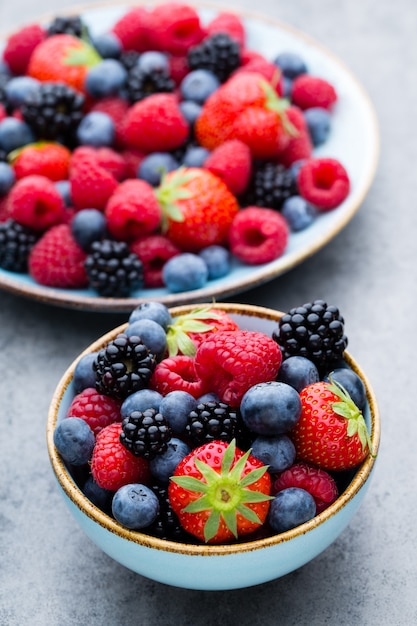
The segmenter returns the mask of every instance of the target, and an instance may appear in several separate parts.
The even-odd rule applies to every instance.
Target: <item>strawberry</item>
[[[9,156],[9,161],[12,163],[17,180],[30,175],[39,175],[44,176],[53,181],[65,180],[68,176],[69,167],[71,156],[70,150],[61,144],[50,142],[38,142],[33,144],[29,144],[13,152]]]
[[[233,194],[237,196],[241,195],[246,189],[250,180],[252,168],[252,160],[249,148],[246,144],[238,140],[229,140],[222,143],[210,153],[204,163],[204,168],[210,171],[222,179]]]
[[[271,480],[265,465],[250,454],[250,450],[244,452],[237,448],[234,439],[230,444],[222,441],[213,441],[196,448],[179,463],[171,480],[168,490],[169,499],[172,507],[184,529],[206,543],[224,543],[253,532],[263,524],[266,518],[272,497],[270,495]]]
[[[355,467],[362,462],[371,451],[371,443],[364,417],[352,400],[343,386],[336,382],[325,382],[321,381],[309,385],[301,391],[302,412],[298,422],[290,433],[297,450],[297,458],[301,461],[310,462],[323,469],[336,471],[350,469]]]
[[[213,244],[226,244],[231,223],[239,208],[237,200],[220,178],[208,171],[200,168],[180,168],[163,176],[161,184],[155,191],[162,208],[164,216],[163,226],[165,233],[173,243],[183,250],[194,252]]]

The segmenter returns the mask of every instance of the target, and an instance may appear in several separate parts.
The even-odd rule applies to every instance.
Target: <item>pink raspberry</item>
[[[129,179],[119,184],[107,203],[105,210],[108,231],[114,238],[125,241],[132,241],[140,236],[148,234],[152,232],[159,226],[161,219],[161,209],[154,192],[153,188],[145,181],[137,179]]]
[[[202,379],[197,375],[194,360],[191,356],[177,355],[163,360],[157,364],[152,376],[150,383],[150,387],[163,395],[176,390],[186,391],[194,397],[197,398],[206,393],[209,389]]]
[[[246,33],[244,25],[239,16],[234,13],[224,11],[220,11],[209,23],[207,27],[207,35],[209,36],[221,32],[226,33],[240,44],[241,49],[243,50],[245,46]]]
[[[149,43],[150,49],[161,50],[174,55],[185,55],[190,47],[199,43],[204,37],[206,32],[200,22],[200,19],[196,9],[188,4],[177,2],[168,2],[155,6],[150,13],[149,26]]]
[[[97,148],[90,146],[82,146],[75,149],[72,155],[72,168],[76,164],[78,159],[87,159],[97,164],[98,166],[104,168],[109,173],[118,181],[124,180],[127,176],[128,169],[126,161],[120,153],[109,147],[101,147]]]
[[[305,162],[301,167],[298,173],[297,181],[300,195],[306,200],[317,207],[320,211],[328,211],[340,205],[348,195],[350,190],[350,180],[347,172],[343,165],[336,159],[328,158],[312,158]]]
[[[151,234],[135,240],[130,245],[130,249],[142,261],[144,282],[145,287],[155,288],[164,286],[164,281],[162,275],[162,271],[165,264],[169,259],[180,253],[180,249],[169,239],[163,235],[157,234]]]
[[[94,160],[89,157],[84,157],[73,160],[70,170],[70,176],[71,196],[74,206],[77,210],[85,208],[94,208],[100,210],[104,210],[108,200],[118,186],[118,182],[114,176]]]
[[[10,191],[8,197],[8,208],[10,217],[19,223],[39,231],[43,231],[52,226],[61,223],[65,220],[65,207],[63,199],[57,190],[53,182],[47,177],[39,175],[31,175],[18,180]]]
[[[46,30],[38,24],[31,24],[22,28],[10,36],[7,41],[3,53],[3,58],[6,63],[14,75],[24,75],[28,66],[29,60],[32,53],[39,43],[40,43],[46,38]]]
[[[121,421],[120,407],[121,405],[120,401],[103,394],[98,393],[95,388],[86,388],[74,397],[67,411],[67,417],[77,417],[85,420],[89,425],[95,436],[105,427],[112,423]]]
[[[287,223],[280,213],[272,209],[254,206],[250,206],[240,210],[234,218],[229,233],[229,243],[231,252],[242,262],[253,265],[265,263],[275,260],[282,255],[287,245],[289,234],[289,229]]]
[[[282,472],[279,476],[273,483],[271,493],[275,495],[284,489],[294,487],[303,489],[309,492],[313,497],[316,503],[316,512],[318,514],[330,505],[338,496],[338,489],[335,481],[331,475],[324,470],[305,463],[296,463],[286,470]]]
[[[210,171],[222,179],[233,194],[238,196],[246,190],[250,178],[252,167],[252,162],[251,153],[249,147],[237,138],[236,140],[227,140],[222,143],[209,154],[204,164],[204,168]]]
[[[105,113],[113,120],[115,129],[115,143],[117,147],[122,147],[125,145],[125,141],[123,133],[123,127],[124,119],[130,106],[128,102],[122,98],[115,96],[103,98],[94,103],[89,110],[90,112],[97,111]]]
[[[293,104],[304,110],[313,107],[321,107],[330,110],[337,100],[337,94],[335,89],[331,83],[320,77],[316,77],[306,73],[301,75],[294,79],[291,89],[291,100]]]
[[[112,31],[118,38],[122,46],[123,50],[142,52],[148,49],[149,19],[149,11],[143,7],[139,6],[126,11],[116,22],[112,27]]]

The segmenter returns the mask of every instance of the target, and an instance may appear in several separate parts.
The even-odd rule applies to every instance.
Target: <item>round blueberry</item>
[[[343,386],[357,407],[362,411],[365,409],[366,403],[366,388],[361,378],[352,370],[348,368],[336,368],[324,377],[325,382],[331,379]]]
[[[183,79],[180,84],[180,93],[183,100],[189,100],[202,104],[206,101],[209,96],[219,88],[220,82],[217,76],[211,71],[204,69],[197,69],[189,72]]]
[[[305,357],[296,355],[297,356],[291,356],[283,361],[279,370],[277,380],[292,386],[298,392],[308,385],[319,381],[320,378],[318,370],[315,364]]]
[[[139,57],[137,61],[137,65],[140,69],[146,73],[150,73],[160,71],[165,71],[169,72],[170,68],[168,56],[162,52],[150,50],[142,53]]]
[[[99,54],[101,58],[105,59],[112,58],[117,59],[120,55],[122,48],[120,41],[116,35],[111,32],[105,32],[99,34],[93,38],[93,44],[95,48]]]
[[[183,157],[182,161],[182,165],[189,167],[203,167],[206,160],[210,153],[210,151],[205,148],[201,146],[189,146],[186,151]]]
[[[17,76],[9,80],[5,86],[4,89],[8,103],[13,109],[19,108],[24,101],[26,96],[38,90],[41,83],[37,80],[28,76]]]
[[[159,392],[149,389],[142,389],[126,397],[126,399],[122,402],[120,411],[122,420],[130,415],[134,411],[138,411],[142,412],[149,408],[152,408],[158,411],[163,397]]]
[[[290,438],[286,435],[281,435],[269,437],[259,435],[253,442],[252,447],[252,455],[269,467],[268,470],[273,473],[281,472],[288,468],[294,463],[296,455],[296,450],[294,445]]]
[[[291,98],[291,94],[292,86],[293,81],[288,77],[283,75],[282,77],[282,81],[283,89],[282,97],[289,99]]]
[[[116,95],[123,87],[126,81],[127,75],[127,71],[120,61],[112,58],[108,58],[103,60],[89,69],[85,81],[85,88],[88,94],[94,98],[102,98]]]
[[[186,427],[189,413],[197,407],[197,400],[190,394],[184,391],[176,390],[166,394],[161,401],[159,408],[159,412],[165,417],[174,433],[179,434],[183,433]]]
[[[283,490],[279,492],[271,503],[268,515],[268,521],[272,529],[278,533],[284,532],[300,525],[312,519],[316,514],[316,505],[313,497],[306,490],[298,488],[292,487]]]
[[[13,185],[15,181],[15,176],[13,168],[5,162],[0,162],[0,196],[3,196],[7,194]]]
[[[169,153],[154,152],[143,159],[138,167],[137,176],[140,179],[144,180],[153,186],[158,186],[164,173],[176,170],[179,166],[178,161]]]
[[[78,466],[86,464],[90,461],[95,443],[95,437],[93,431],[84,419],[73,417],[69,417],[62,420],[57,426],[54,432],[54,443],[58,452],[66,463]]]
[[[69,180],[61,180],[54,183],[57,190],[61,196],[64,201],[65,205],[68,207],[72,206],[71,188],[71,184]]]
[[[130,336],[134,335],[138,335],[151,352],[156,356],[158,360],[162,357],[165,352],[167,345],[166,333],[162,326],[153,320],[145,319],[140,319],[128,325],[125,331],[126,335]]]
[[[212,245],[203,249],[199,252],[199,256],[204,260],[208,268],[208,276],[209,280],[220,278],[228,274],[231,270],[231,256],[229,251],[221,245]]]
[[[116,491],[112,503],[112,512],[116,520],[125,527],[134,530],[138,530],[146,527],[154,522],[159,512],[159,502],[157,496],[151,489],[144,485],[140,484],[127,484]]]
[[[7,117],[0,122],[0,147],[7,153],[26,145],[35,142],[35,138],[29,126],[24,122],[12,117]]]
[[[264,435],[274,435],[283,434],[289,431],[299,420],[301,413],[301,401],[298,392],[291,386],[281,382],[275,381],[256,384],[245,393],[242,399],[240,409],[242,418],[245,424],[252,432]]]
[[[164,283],[168,290],[175,293],[202,288],[207,282],[208,278],[208,270],[207,265],[201,257],[192,253],[182,253],[173,257],[166,262],[163,268],[162,273]]]
[[[189,125],[193,127],[201,112],[202,106],[195,102],[190,100],[185,100],[179,103],[179,107],[183,116]]]
[[[74,392],[77,394],[87,388],[95,388],[96,376],[93,366],[98,353],[92,352],[81,357],[74,368],[73,379]]]
[[[172,322],[172,318],[168,308],[162,303],[155,301],[149,301],[151,302],[146,302],[139,305],[133,310],[129,317],[128,322],[130,324],[140,319],[151,319],[155,321],[159,324],[166,330]]]
[[[283,51],[275,58],[274,63],[276,65],[280,68],[284,76],[288,78],[293,79],[300,75],[307,73],[308,69],[304,60],[298,53],[292,52]]]
[[[115,128],[114,122],[110,116],[103,112],[98,111],[94,111],[86,114],[80,123],[77,129],[77,139],[81,145],[89,145],[95,147],[111,146],[114,140]]]
[[[304,111],[304,116],[311,139],[312,142],[315,147],[319,146],[326,142],[331,130],[331,115],[326,109],[319,107],[313,107]]]
[[[105,236],[106,230],[106,219],[104,214],[100,211],[96,209],[82,209],[76,213],[71,223],[71,230],[74,238],[81,248],[88,252],[93,242],[101,239]]]
[[[111,491],[100,487],[95,481],[91,475],[87,479],[82,488],[84,495],[96,506],[106,513],[110,513],[111,509],[111,504],[114,493]]]
[[[220,397],[214,392],[208,392],[200,396],[197,400],[197,404],[209,402],[211,401],[218,402],[220,401]]]
[[[162,483],[168,483],[170,478],[173,474],[179,462],[189,454],[191,450],[189,446],[184,442],[176,437],[172,437],[167,444],[167,448],[165,452],[157,455],[154,458],[150,460],[150,469],[152,476]]]
[[[300,196],[297,194],[286,199],[283,204],[281,212],[288,224],[291,231],[298,232],[303,230],[312,224],[317,215],[317,209]]]

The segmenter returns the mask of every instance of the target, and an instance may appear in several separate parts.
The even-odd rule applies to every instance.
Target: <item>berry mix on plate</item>
[[[347,344],[343,319],[337,307],[317,299],[297,307],[282,316],[271,334],[242,328],[228,312],[215,304],[203,305],[174,316],[164,304],[154,301],[139,305],[131,313],[127,324],[97,351],[83,354],[74,365],[73,391],[68,408],[54,430],[54,444],[76,483],[89,500],[126,528],[171,541],[218,544],[257,539],[290,530],[314,518],[333,503],[348,485],[360,465],[373,451],[364,416],[367,401],[365,385],[358,374],[349,367],[343,355]]]
[[[231,272],[232,263],[255,265],[269,263],[284,254],[291,234],[307,228],[323,213],[337,208],[350,193],[350,177],[344,166],[336,158],[315,156],[315,148],[324,144],[331,132],[332,112],[339,96],[330,82],[309,72],[306,59],[289,50],[278,51],[273,60],[247,47],[244,23],[239,16],[224,10],[205,24],[194,7],[181,3],[167,3],[147,8],[140,6],[128,8],[109,30],[93,37],[80,15],[54,18],[49,24],[30,24],[9,36],[0,55],[0,267],[10,272],[27,273],[37,284],[57,288],[90,288],[101,297],[128,297],[133,290],[162,287],[173,293],[196,289]]]

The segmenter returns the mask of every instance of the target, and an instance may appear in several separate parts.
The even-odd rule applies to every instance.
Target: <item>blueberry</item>
[[[166,330],[172,322],[172,318],[168,308],[162,303],[155,301],[149,301],[151,302],[146,302],[139,305],[133,310],[129,317],[128,322],[130,324],[140,319],[151,319],[155,321],[159,324]]]
[[[158,411],[163,397],[159,392],[149,389],[142,389],[126,397],[121,406],[120,412],[122,420],[130,415],[134,411],[138,411],[142,412],[149,408],[152,408]]]
[[[220,397],[214,392],[208,392],[200,396],[197,400],[197,404],[204,403],[211,401],[215,401],[216,402],[220,401]]]
[[[122,47],[120,41],[114,33],[110,32],[105,32],[99,34],[93,38],[93,44],[95,48],[99,54],[101,58],[105,59],[112,58],[116,59],[121,55]]]
[[[0,146],[6,153],[10,152],[27,144],[35,142],[35,138],[29,126],[24,122],[12,117],[7,117],[0,122]]]
[[[291,97],[292,83],[293,81],[288,77],[283,75],[282,78],[283,92],[282,96],[285,98],[290,99]]]
[[[77,129],[77,139],[81,145],[90,145],[94,147],[98,147],[109,146],[113,143],[115,131],[115,126],[113,121],[110,116],[103,112],[98,111],[94,111],[86,114],[80,123]]]
[[[170,71],[170,67],[169,63],[168,56],[162,52],[150,50],[142,53],[138,58],[137,65],[140,69],[146,73],[151,73],[155,71]]]
[[[280,435],[269,437],[260,435],[253,441],[252,448],[252,454],[263,463],[269,466],[269,472],[281,472],[288,468],[294,463],[296,455],[296,450],[294,445],[290,438],[286,435]]]
[[[127,75],[127,71],[120,61],[112,58],[108,58],[103,60],[89,69],[85,81],[85,88],[88,94],[94,98],[101,98],[116,95],[123,87],[126,81]]]
[[[5,92],[8,103],[14,110],[20,107],[24,101],[26,96],[33,93],[39,89],[40,82],[37,80],[28,76],[16,76],[18,77],[11,78],[4,87]]]
[[[326,142],[331,130],[331,115],[326,109],[319,107],[313,107],[304,111],[304,116],[312,142],[315,147],[319,146]]]
[[[305,357],[296,355],[297,356],[290,356],[283,361],[279,370],[277,380],[290,385],[299,392],[308,385],[319,381],[320,378],[318,370],[315,364]]]
[[[182,162],[183,165],[189,167],[203,167],[206,160],[210,153],[210,151],[205,148],[201,146],[189,146],[186,151],[183,157]]]
[[[202,110],[202,106],[195,102],[190,100],[185,100],[179,103],[179,107],[183,116],[189,125],[193,127]]]
[[[361,378],[352,370],[348,368],[336,368],[324,377],[324,381],[328,381],[330,377],[335,381],[341,384],[345,389],[357,407],[362,411],[363,411],[366,405],[366,388]]]
[[[111,509],[111,504],[114,493],[111,491],[100,487],[95,481],[91,475],[87,479],[82,488],[84,495],[96,506],[106,513],[110,513]]]
[[[167,444],[167,448],[165,452],[157,455],[150,461],[150,469],[152,476],[162,483],[168,483],[170,478],[173,474],[179,462],[189,454],[191,450],[187,444],[178,438],[172,437]]]
[[[208,268],[208,279],[210,280],[220,278],[228,274],[231,270],[231,256],[229,251],[221,245],[212,245],[203,249],[199,252],[199,256],[204,260]]]
[[[153,320],[145,319],[140,319],[128,325],[125,332],[127,336],[138,335],[151,352],[160,360],[164,354],[167,346],[166,333],[162,326]]]
[[[203,104],[211,94],[219,88],[220,82],[217,76],[211,71],[204,69],[197,69],[189,72],[182,80],[179,87],[181,96],[183,100],[190,100],[195,102],[198,104]]]
[[[75,367],[73,375],[73,384],[75,393],[77,394],[87,388],[95,388],[96,377],[93,365],[98,354],[94,352],[85,355],[80,358]]]
[[[191,253],[182,253],[173,257],[166,262],[163,268],[162,273],[164,283],[168,290],[175,293],[202,288],[206,283],[208,279],[208,267],[204,260],[198,255]]]
[[[71,207],[72,205],[71,188],[71,184],[69,180],[61,180],[54,183],[57,190],[61,196],[64,202],[67,207]]]
[[[190,394],[184,391],[178,390],[167,393],[163,398],[159,406],[160,413],[165,417],[174,433],[179,434],[183,433],[186,427],[189,413],[197,407],[197,400]]]
[[[87,422],[80,418],[73,417],[69,417],[62,420],[57,426],[54,432],[54,443],[58,452],[66,463],[78,466],[86,464],[90,461],[95,443],[95,437],[93,432]]]
[[[140,179],[144,180],[154,187],[160,184],[163,174],[177,169],[179,165],[178,161],[169,153],[161,152],[154,152],[143,159],[138,167],[137,176]]]
[[[159,512],[159,502],[157,497],[153,491],[145,485],[139,484],[127,484],[116,491],[112,503],[112,512],[116,520],[125,527],[130,529],[137,530],[147,527],[154,522]]]
[[[82,249],[88,252],[90,249],[92,243],[103,238],[106,232],[106,219],[104,214],[100,211],[96,209],[82,209],[76,213],[71,223],[71,231],[75,240]]]
[[[274,531],[278,533],[287,531],[308,521],[316,515],[316,505],[313,497],[306,490],[298,488],[292,487],[283,490],[279,492],[271,503],[268,515],[268,520],[269,524]]]
[[[263,435],[276,435],[288,432],[299,420],[301,413],[301,401],[298,392],[291,386],[281,382],[272,381],[270,382],[256,384],[245,393],[242,399],[240,408],[242,418],[248,429],[255,433]]]
[[[290,79],[293,79],[300,75],[308,72],[308,69],[304,60],[298,53],[284,51],[277,56],[274,61],[274,64],[278,66],[281,70],[284,76]]]
[[[15,181],[15,176],[13,168],[5,162],[0,162],[0,196],[3,196],[7,194],[13,185]]]
[[[303,230],[312,224],[317,215],[317,209],[300,196],[297,194],[286,199],[283,204],[281,212],[288,224],[291,231],[298,232]]]

